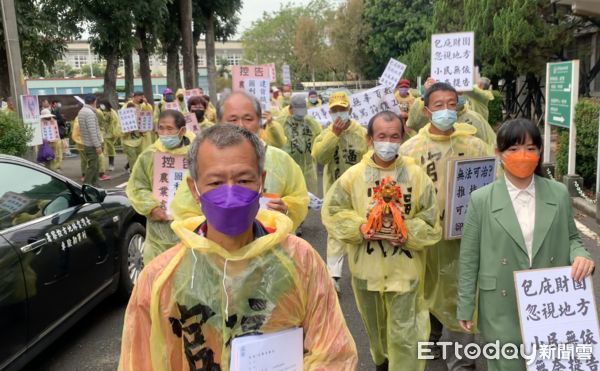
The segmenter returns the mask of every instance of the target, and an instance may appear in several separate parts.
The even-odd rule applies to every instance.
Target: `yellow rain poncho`
[[[185,95],[185,90],[181,88],[177,90],[175,96],[175,100],[178,104],[179,107],[179,111],[183,114],[187,113],[188,111],[187,106],[185,102],[185,98],[183,98],[180,102],[179,97],[184,97]]]
[[[143,260],[145,265],[161,253],[177,243],[178,239],[170,227],[170,222],[155,221],[150,218],[150,214],[154,208],[160,207],[160,203],[153,195],[154,154],[157,152],[163,152],[175,155],[186,155],[189,149],[190,139],[186,137],[186,145],[176,148],[172,150],[165,148],[160,139],[142,153],[132,169],[127,185],[126,190],[127,196],[136,212],[146,217],[146,235],[144,246]],[[187,188],[187,184],[180,184],[180,188]]]
[[[263,191],[266,193],[276,194],[281,198],[288,208],[288,216],[293,222],[294,231],[304,220],[308,212],[308,205],[309,201],[308,194],[301,169],[288,154],[277,148],[270,146],[266,147],[265,165],[266,177]],[[197,216],[202,215],[200,204],[194,198],[191,192],[187,186],[183,186],[178,188],[170,206],[172,215],[175,220],[183,220]]]
[[[424,114],[423,110],[425,106],[422,97],[417,97],[409,109],[409,114],[407,122],[407,127],[417,132],[426,125],[429,121],[428,117]]]
[[[208,106],[206,108],[205,115],[207,119],[211,122],[216,123],[216,121],[217,117],[216,112],[217,114],[215,106],[210,102],[208,102]]]
[[[203,121],[200,123],[199,124],[200,130],[204,130],[209,128],[215,125],[215,123],[211,121],[210,121],[205,117]]]
[[[141,149],[141,152],[150,146],[157,140],[157,135],[153,130],[148,132],[139,132],[142,138]],[[141,104],[135,104],[134,102],[135,107],[138,112],[143,111],[147,111],[152,112],[154,111],[153,106],[147,103],[142,102]],[[155,122],[155,128],[157,123]]]
[[[87,157],[84,150],[83,142],[81,138],[79,123],[76,116],[72,122],[71,138],[75,143],[80,159],[80,166],[82,177],[84,176],[87,162]]]
[[[427,174],[432,180],[436,190],[438,207],[441,215],[440,219],[443,226],[445,214],[447,179],[446,174],[448,159],[461,156],[467,158],[487,156],[493,155],[491,148],[481,140],[473,136],[475,128],[467,124],[458,123],[454,125],[455,132],[449,136],[431,134],[429,130],[430,124],[421,129],[417,135],[403,144],[400,149],[400,155],[411,157]],[[461,331],[460,327],[456,318],[458,262],[460,248],[460,239],[454,240],[442,240],[427,250],[425,281],[425,298],[429,306],[429,311],[448,329],[452,331]]]
[[[286,144],[287,140],[284,130],[282,126],[278,121],[273,120],[262,128],[261,128],[258,135],[267,145],[276,147],[281,148]]]
[[[369,337],[371,354],[376,366],[388,360],[390,370],[420,371],[425,369],[425,360],[417,360],[417,341],[427,341],[429,334],[429,314],[423,293],[425,266],[425,249],[441,239],[441,230],[434,186],[423,170],[408,157],[399,156],[393,166],[383,169],[372,160],[372,152],[368,152],[359,164],[349,169],[331,188],[325,198],[322,209],[322,220],[329,234],[346,245],[356,303]],[[372,202],[369,196],[383,177],[391,177],[401,188],[403,203],[400,207],[408,235],[404,247],[393,247],[388,241],[365,241],[359,229],[362,224],[366,223],[369,207]]]
[[[314,105],[307,97],[306,101],[308,110],[309,109],[314,108],[321,107],[322,105],[323,104],[321,99],[317,99],[317,101]]]
[[[173,224],[173,229],[182,243],[162,254],[145,267],[134,288],[125,316],[119,370],[229,370],[232,339],[246,334],[271,333],[302,326],[304,333],[304,370],[355,370],[357,363],[356,347],[344,320],[335,291],[327,276],[326,269],[316,250],[303,240],[289,234],[292,228],[292,222],[281,213],[261,210],[258,217],[264,227],[255,224],[255,240],[237,251],[229,252],[196,232],[205,217],[197,217]]]
[[[469,92],[464,92],[464,94],[467,99],[467,107],[482,116],[484,120],[489,121],[489,110],[488,105],[490,101],[494,100],[494,96],[491,90],[484,90],[475,85],[473,90]]]
[[[475,136],[479,138],[487,144],[488,144],[492,150],[496,147],[496,134],[486,120],[479,114],[465,107],[460,111],[458,113],[458,117],[457,122],[469,124],[473,126],[476,130]]]
[[[120,136],[119,121],[118,115],[116,111],[111,109],[111,112],[105,112],[101,110],[96,110],[99,125],[103,139],[103,153],[101,159],[100,173],[105,171],[107,167],[108,156],[116,157],[116,151],[115,144],[119,137]]]
[[[288,138],[287,143],[283,146],[283,150],[290,155],[302,170],[308,191],[316,195],[318,186],[316,163],[311,153],[314,141],[321,132],[321,125],[308,115],[301,121],[296,121],[293,116],[289,116],[283,125],[286,137]]]

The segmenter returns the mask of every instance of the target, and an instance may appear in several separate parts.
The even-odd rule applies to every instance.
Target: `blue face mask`
[[[302,121],[304,120],[304,116],[302,115],[293,114],[293,120],[298,121]]]
[[[458,96],[457,102],[457,106],[460,110],[461,109],[465,106],[465,98],[462,94],[461,96]]]
[[[318,98],[317,97],[311,98],[313,97],[309,98],[310,103],[315,104],[317,104],[318,100]]]
[[[180,144],[182,140],[179,136],[178,134],[176,135],[160,135],[159,138],[161,142],[164,146],[165,148],[170,149],[176,148]]]
[[[453,126],[457,119],[457,112],[453,110],[446,109],[432,112],[432,124],[438,129],[444,132],[450,130]]]
[[[174,96],[170,94],[169,94],[164,97],[166,102],[173,102],[174,100]]]
[[[349,121],[349,112],[345,111],[341,111],[343,112],[331,113],[330,114],[333,122],[335,122],[338,117],[339,117],[342,122],[345,123]]]

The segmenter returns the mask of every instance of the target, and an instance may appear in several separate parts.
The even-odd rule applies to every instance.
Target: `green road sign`
[[[579,84],[573,84],[573,80],[574,64],[572,60],[567,62],[551,63],[547,63],[546,89],[547,93],[546,100],[546,120],[549,124],[566,128],[569,128],[572,120],[573,107],[576,102],[576,97],[577,91],[575,86]]]

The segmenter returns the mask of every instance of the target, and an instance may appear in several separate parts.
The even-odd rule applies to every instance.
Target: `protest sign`
[[[282,68],[282,76],[283,84],[286,85],[291,85],[291,78],[290,69],[289,65],[285,64],[284,64]]]
[[[470,198],[470,194],[474,191],[494,181],[496,176],[496,162],[495,157],[491,157],[470,158],[466,159],[456,158],[449,159],[447,163],[447,169],[448,179],[446,193],[446,200],[444,234],[444,239],[458,239],[462,237],[464,222]]]
[[[379,79],[379,83],[384,86],[394,89],[401,78],[407,66],[391,57],[386,68],[382,75]]]
[[[9,213],[9,214],[16,213],[24,209],[31,202],[30,198],[21,195],[21,194],[9,191],[3,194],[0,198],[0,209],[5,211]]]
[[[53,120],[41,120],[41,124],[42,136],[43,140],[50,142],[60,141],[60,137],[58,127],[56,120],[52,119]]]
[[[153,121],[153,115],[152,111],[141,111],[138,113],[139,121],[139,131],[144,132],[152,131],[154,130]]]
[[[245,90],[249,93],[256,97],[260,103],[261,107],[263,111],[270,111],[270,102],[269,79],[246,79],[245,82]]]
[[[23,122],[29,124],[40,123],[40,112],[39,105],[38,96],[34,95],[21,95],[21,109],[23,118]]]
[[[445,82],[451,85],[458,91],[469,91],[473,90],[474,80],[474,32],[459,33],[437,34],[432,35],[431,50],[431,77],[437,81],[441,82]]]
[[[400,112],[399,106],[393,94],[393,88],[382,86],[381,85],[369,90],[354,94],[349,97],[352,110],[351,117],[366,128],[370,119],[376,114],[383,111],[388,110],[399,114]]]
[[[521,331],[525,354],[531,354],[534,359],[527,367],[529,371],[550,370],[596,370],[600,356],[598,314],[595,303],[591,275],[580,282],[571,279],[571,266],[564,267],[518,271],[514,272]]]
[[[135,108],[126,108],[118,111],[119,119],[120,124],[122,133],[126,133],[135,131],[139,130],[138,125],[136,110]]]
[[[180,108],[178,103],[176,102],[167,102],[166,101],[164,110],[173,110],[180,111]]]
[[[161,207],[170,215],[170,204],[178,187],[184,180],[184,174],[188,168],[186,155],[173,155],[157,151],[154,153],[153,162],[153,175],[152,190],[154,198],[159,202]]]
[[[196,113],[188,113],[184,115],[186,122],[186,130],[189,131],[193,132],[194,134],[198,134],[200,131],[200,129],[197,118],[195,114]]]
[[[187,108],[189,99],[194,96],[203,96],[201,93],[200,89],[196,88],[194,89],[189,89],[185,90],[184,95],[185,106],[186,106]]]
[[[333,121],[330,115],[329,111],[329,107],[325,105],[321,105],[321,106],[308,109],[308,115],[311,116],[324,127],[327,127]]]
[[[233,91],[245,89],[245,80],[250,79],[267,79],[271,82],[275,82],[276,80],[275,63],[270,64],[256,65],[232,66],[231,72],[232,76],[232,87]]]
[[[32,123],[25,123],[26,126],[31,130],[32,134],[32,136],[30,140],[29,140],[27,144],[29,147],[41,145],[43,143],[43,139],[41,122],[39,120],[38,122]]]

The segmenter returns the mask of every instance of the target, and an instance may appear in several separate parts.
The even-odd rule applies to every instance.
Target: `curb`
[[[572,197],[572,203],[575,208],[590,217],[594,219],[596,219],[596,207],[592,204],[584,200],[583,198],[579,197]]]

